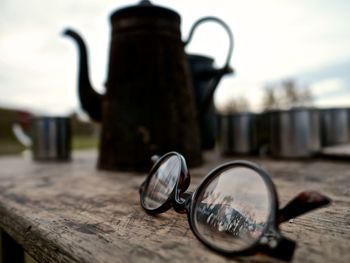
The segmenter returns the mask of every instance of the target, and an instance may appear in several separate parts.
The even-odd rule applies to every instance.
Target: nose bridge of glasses
[[[192,192],[188,192],[182,193],[179,191],[177,191],[175,195],[173,206],[175,211],[179,213],[185,213],[189,211],[190,207],[190,205],[193,193]]]
[[[189,210],[187,206],[186,207],[186,202],[192,197],[192,193],[185,191],[188,189],[191,180],[189,172],[187,168],[186,162],[183,156],[179,155],[181,159],[181,173],[178,182],[176,186],[174,198],[173,205],[175,211],[180,213],[184,213]]]

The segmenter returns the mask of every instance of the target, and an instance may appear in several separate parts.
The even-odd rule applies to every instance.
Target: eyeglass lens
[[[181,172],[181,161],[178,156],[172,155],[162,160],[157,169],[153,173],[150,177],[150,180],[146,187],[144,194],[144,204],[145,208],[150,209],[157,209],[167,201],[174,188],[179,177]]]
[[[203,239],[208,243],[213,246],[229,252],[239,251],[249,247],[259,239],[266,225],[271,209],[271,201],[270,193],[264,180],[255,170],[242,166],[237,166],[225,169],[208,181],[201,189],[197,196],[193,214],[194,218],[194,227]]]

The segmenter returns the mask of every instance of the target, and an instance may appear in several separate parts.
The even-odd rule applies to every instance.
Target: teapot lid
[[[113,20],[121,18],[125,18],[135,16],[144,16],[159,17],[171,20],[175,20],[177,22],[181,21],[180,20],[180,15],[176,12],[170,9],[154,5],[148,0],[141,0],[138,5],[129,6],[118,10],[111,14],[111,20]]]

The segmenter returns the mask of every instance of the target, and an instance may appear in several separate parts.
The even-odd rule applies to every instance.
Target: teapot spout
[[[96,92],[93,88],[90,82],[89,78],[89,74],[87,58],[87,50],[84,42],[80,35],[71,29],[67,29],[62,33],[66,36],[72,37],[76,42],[78,47],[80,59],[79,64],[79,73],[78,87],[79,99],[82,107],[84,111],[86,111],[91,118],[99,123],[102,119],[102,95]]]

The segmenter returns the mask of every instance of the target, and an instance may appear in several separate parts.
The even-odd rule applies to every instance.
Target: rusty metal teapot
[[[181,152],[192,166],[200,164],[202,160],[200,141],[200,134],[190,72],[184,49],[184,44],[181,40],[180,23],[180,16],[175,12],[169,9],[153,5],[148,1],[142,1],[137,5],[123,8],[116,11],[111,15],[112,32],[110,50],[108,76],[106,84],[106,92],[103,96],[93,90],[88,74],[87,51],[83,39],[73,30],[67,29],[64,33],[74,39],[78,46],[80,56],[79,69],[79,96],[82,107],[90,116],[94,120],[102,123],[102,129],[99,148],[98,168],[108,170],[147,170],[150,166],[150,157],[154,154],[162,154],[173,150]]]

